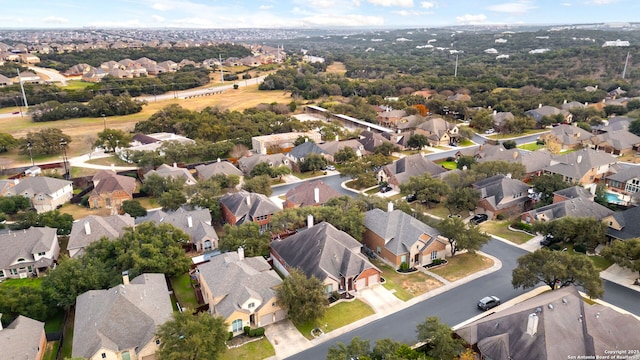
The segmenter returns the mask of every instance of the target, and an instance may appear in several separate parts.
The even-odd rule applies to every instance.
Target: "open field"
[[[333,62],[331,65],[327,66],[327,68],[326,72],[329,73],[333,73],[343,75],[345,74],[347,70],[345,65],[341,62]]]
[[[478,254],[463,253],[447,259],[448,263],[441,267],[431,270],[432,272],[437,274],[452,282],[460,279],[472,274],[491,267],[495,263],[491,259]]]

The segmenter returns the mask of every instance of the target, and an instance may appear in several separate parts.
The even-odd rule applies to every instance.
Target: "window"
[[[430,258],[432,261],[438,258],[438,252],[436,251],[432,251],[430,257]]]
[[[234,332],[238,332],[242,330],[243,330],[243,324],[242,319],[237,319],[232,322],[232,331]]]
[[[156,339],[155,341],[156,345],[160,345],[160,341],[161,343],[160,339]]]
[[[36,255],[41,256],[43,256],[47,253],[45,252],[40,252]]]
[[[255,307],[255,303],[251,302],[253,303],[249,303],[248,306],[249,310],[250,309]]]
[[[0,270],[0,278],[4,278],[5,277],[4,270]]]
[[[106,358],[106,353],[102,353],[101,356],[103,359]]]
[[[18,260],[17,258],[17,262],[22,262],[27,261],[23,258],[19,258]]]
[[[38,199],[39,201],[43,201],[44,200],[44,196],[42,195],[38,195]]]
[[[381,247],[379,246],[377,246],[377,250],[376,248],[377,254],[381,254]]]
[[[327,287],[327,293],[332,293],[333,291],[333,284],[328,284]]]
[[[11,275],[17,275],[18,273],[17,269],[10,269],[9,271]]]

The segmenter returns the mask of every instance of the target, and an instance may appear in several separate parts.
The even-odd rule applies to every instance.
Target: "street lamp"
[[[31,161],[32,162],[32,166],[36,165],[34,163],[34,161],[32,155],[32,144],[29,140],[29,142],[27,142],[27,148],[29,152]]]
[[[102,118],[103,116],[104,130],[106,130],[106,116],[105,114],[101,114]]]
[[[69,178],[69,172],[67,164],[67,156],[66,151],[67,141],[63,138],[61,138],[60,143],[63,153],[63,163],[65,171],[64,178],[68,180]]]

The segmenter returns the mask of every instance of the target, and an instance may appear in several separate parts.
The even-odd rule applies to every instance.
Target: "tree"
[[[158,201],[158,203],[162,206],[163,210],[167,211],[168,210],[175,211],[187,202],[187,200],[184,191],[180,190],[173,189],[163,193]]]
[[[457,163],[456,167],[461,170],[467,168],[465,169],[470,169],[473,165],[477,163],[477,160],[472,156],[463,155],[458,158],[456,162]]]
[[[593,217],[579,217],[566,216],[549,222],[535,221],[532,226],[533,231],[544,234],[552,234],[554,238],[569,242],[575,245],[583,245],[589,249],[593,250],[600,244],[606,243],[606,233],[607,227],[604,223]]]
[[[415,194],[420,202],[426,203],[429,208],[431,203],[437,203],[441,201],[443,197],[448,195],[451,191],[451,188],[443,181],[437,178],[433,178],[427,173],[421,176],[416,176],[410,177],[406,183],[400,185],[401,192],[404,194]]]
[[[227,224],[224,227],[225,235],[220,238],[219,245],[219,249],[222,251],[235,251],[241,246],[244,250],[245,256],[249,257],[260,256],[265,256],[269,254],[269,247],[271,238],[269,232],[261,232],[260,225],[254,222],[246,222],[240,225],[234,226]]]
[[[638,119],[631,121],[629,124],[628,131],[638,136],[640,136],[640,119]]]
[[[7,214],[15,214],[19,211],[28,209],[31,205],[30,201],[27,197],[21,196],[4,196],[0,198],[0,212]]]
[[[336,152],[334,156],[334,158],[335,162],[339,163],[343,163],[355,160],[358,158],[356,151],[353,148],[349,147],[344,147]]]
[[[135,200],[126,200],[122,202],[122,207],[121,207],[123,212],[126,213],[135,218],[140,217],[142,217],[147,215],[147,210],[141,205],[139,201]]]
[[[427,317],[425,321],[417,326],[417,337],[419,341],[427,343],[429,350],[427,351],[430,356],[436,359],[452,359],[461,353],[464,349],[462,340],[454,338],[451,328],[445,324],[441,324],[437,317]]]
[[[11,135],[7,133],[0,133],[0,153],[6,152],[9,150],[14,148],[18,146],[18,140],[16,139]]]
[[[499,174],[506,175],[510,175],[514,179],[522,179],[526,173],[526,169],[525,165],[519,163],[515,163],[504,161],[487,161],[489,162],[484,162],[473,165],[472,169],[475,173],[484,175],[483,178],[495,176]]]
[[[571,186],[569,183],[565,182],[562,175],[558,174],[545,174],[533,177],[531,183],[535,192],[538,193],[542,193],[541,200],[544,204],[551,204],[553,197],[553,193],[560,190],[567,188]]]
[[[315,142],[307,136],[298,136],[295,141],[294,144],[294,146],[297,146],[302,144],[306,142]]]
[[[272,192],[271,185],[271,180],[270,176],[266,175],[262,175],[260,176],[254,177],[250,179],[246,179],[242,187],[245,190],[250,192],[259,193],[263,194],[267,196],[270,196]]]
[[[600,255],[606,259],[621,266],[637,272],[640,274],[640,238],[636,238],[632,239],[628,239],[623,241],[619,240],[614,240],[611,245],[606,247],[601,251]]]
[[[486,243],[490,240],[490,236],[480,231],[479,227],[471,224],[467,225],[466,226],[460,218],[454,217],[443,219],[437,226],[442,236],[447,238],[451,248],[451,254],[453,257],[458,250],[466,249],[471,253],[473,253],[481,248]]]
[[[512,271],[512,285],[516,288],[532,288],[541,282],[545,283],[553,290],[559,287],[563,287],[571,285],[582,286],[588,295],[593,298],[600,297],[603,293],[602,285],[598,272],[591,261],[586,255],[578,254],[572,254],[565,251],[551,251],[545,248],[542,248],[519,258],[517,267]]]
[[[280,181],[281,179],[282,181],[282,176],[285,175],[291,174],[291,169],[288,167],[284,165],[281,165],[272,169],[272,173],[271,175],[273,178],[278,177]]]
[[[116,147],[129,147],[132,137],[131,135],[127,134],[121,130],[117,129],[113,129],[107,128],[97,134],[98,138],[94,143],[94,147],[103,147],[106,152],[111,152],[115,151]]]
[[[421,134],[412,134],[407,143],[407,147],[414,149],[421,149],[429,145],[429,141],[427,137]]]
[[[355,359],[368,358],[371,354],[371,348],[369,340],[361,339],[358,337],[354,337],[348,345],[339,342],[335,345],[329,348],[326,360],[336,360]]]
[[[381,154],[385,156],[390,156],[393,152],[398,150],[396,146],[390,142],[383,142],[382,144],[374,148],[374,154]]]
[[[254,177],[264,175],[268,175],[269,177],[273,177],[272,174],[272,166],[267,162],[260,162],[254,166],[249,173],[250,177]]]
[[[17,287],[11,286],[2,286],[0,289],[0,314],[7,320],[11,321],[20,315],[26,316],[37,320],[42,321],[46,321],[54,308],[49,306],[46,294],[39,286],[21,286]]]
[[[474,128],[480,131],[484,131],[490,128],[494,127],[493,119],[490,112],[487,110],[484,109],[476,111],[473,117],[470,121],[469,125]]]
[[[515,140],[506,140],[502,142],[502,146],[506,149],[513,149],[517,147]]]
[[[280,287],[276,288],[277,303],[288,313],[287,317],[294,322],[300,324],[313,321],[322,317],[328,306],[328,301],[325,292],[324,286],[320,280],[314,276],[308,277],[298,269],[292,269],[287,277],[283,281]]]
[[[185,179],[176,177],[163,177],[157,174],[150,174],[145,180],[140,190],[144,193],[159,199],[163,194],[172,190],[183,191],[185,184]]]
[[[68,144],[72,141],[70,136],[63,133],[60,129],[54,128],[45,128],[35,132],[29,132],[24,138],[20,140],[20,154],[29,154],[29,148],[28,144],[31,144],[31,153],[34,155],[48,155],[61,154],[64,143]]]
[[[462,211],[465,210],[471,211],[474,210],[480,197],[480,193],[472,188],[466,187],[459,187],[453,189],[448,195],[445,201],[445,206],[449,210],[450,214],[457,214]]]
[[[225,342],[229,336],[228,326],[222,317],[212,315],[208,312],[201,312],[195,315],[190,309],[180,312],[174,312],[172,319],[159,326],[156,331],[156,335],[160,341],[160,347],[156,354],[159,360],[214,360],[219,358],[226,350]]]
[[[73,223],[73,215],[62,213],[58,210],[55,210],[38,214],[36,211],[28,211],[19,213],[17,221],[9,226],[13,230],[18,230],[27,229],[31,227],[45,227],[57,228],[57,235],[66,235],[70,234]]]
[[[310,171],[313,173],[322,169],[327,166],[327,160],[323,155],[311,153],[301,162],[301,169],[304,173],[306,171]]]

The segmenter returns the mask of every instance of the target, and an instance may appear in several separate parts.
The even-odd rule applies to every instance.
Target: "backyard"
[[[441,282],[430,276],[418,271],[410,274],[401,274],[397,272],[391,267],[379,260],[375,259],[371,262],[382,271],[382,275],[385,280],[384,287],[388,290],[392,291],[395,296],[402,301],[406,301],[416,296],[420,295],[444,285]]]
[[[313,339],[311,332],[314,328],[319,328],[325,333],[332,331],[366,317],[374,314],[375,312],[370,306],[359,300],[355,300],[350,302],[342,302],[328,308],[324,316],[316,321],[299,324],[294,324],[301,334],[310,340]]]
[[[182,307],[185,307],[191,309],[195,309],[199,306],[196,298],[195,291],[192,285],[192,281],[189,274],[185,274],[171,278],[171,282],[175,296]]]

